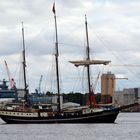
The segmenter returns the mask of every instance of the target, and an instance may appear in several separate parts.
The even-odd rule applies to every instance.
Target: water
[[[17,124],[5,124],[1,119],[0,122],[0,140],[140,140],[140,113],[120,113],[117,119],[115,124],[21,124],[23,125]]]

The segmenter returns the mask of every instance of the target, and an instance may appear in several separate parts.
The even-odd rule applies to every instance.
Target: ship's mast
[[[23,51],[22,49],[23,61],[22,63],[23,67],[23,72],[24,84],[25,98],[26,102],[27,100],[27,89],[28,85],[27,87],[26,76],[26,60],[25,47],[25,43],[24,34],[24,30],[23,21],[22,23],[22,47]]]
[[[55,24],[55,58],[56,68],[56,72],[57,86],[58,101],[58,108],[59,114],[61,112],[60,103],[60,88],[59,73],[59,67],[58,58],[59,54],[58,49],[58,41],[57,26],[56,12],[55,8],[55,4],[54,2],[53,7],[54,18]]]
[[[85,14],[85,21],[86,35],[86,39],[87,43],[86,50],[86,59],[87,61],[90,60],[90,51],[89,44],[88,31],[87,22],[87,18]],[[91,94],[90,96],[91,92],[91,85],[90,72],[90,65],[86,65],[87,69],[87,74],[88,86],[89,96],[90,104],[90,108],[92,106],[91,101],[91,97],[90,99]]]
[[[86,66],[87,68],[87,75],[88,85],[89,99],[90,103],[90,107],[92,107],[92,100],[91,96],[92,92],[91,82],[90,75],[90,65],[102,65],[100,64],[106,65],[110,63],[112,61],[102,60],[90,60],[90,50],[89,45],[88,32],[87,19],[85,14],[85,21],[86,35],[86,39],[87,43],[86,48],[86,60],[68,61],[71,63],[75,65],[76,67],[81,66]]]

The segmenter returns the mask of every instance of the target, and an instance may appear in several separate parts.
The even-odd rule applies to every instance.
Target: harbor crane
[[[15,86],[14,80],[11,76],[10,71],[8,67],[8,65],[5,59],[4,61],[5,65],[8,77],[10,85],[10,89],[13,89]]]
[[[41,93],[41,85],[43,77],[43,75],[41,75],[40,78],[39,82],[38,93]]]

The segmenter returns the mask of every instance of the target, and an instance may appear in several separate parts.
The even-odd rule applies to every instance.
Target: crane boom
[[[123,79],[128,80],[128,78],[118,78],[120,77],[114,79]]]
[[[10,83],[10,87],[12,90],[13,87],[14,82],[13,84],[13,78],[12,78],[7,64],[6,60],[4,60],[5,65],[8,77]]]
[[[41,86],[43,75],[41,75],[40,78],[39,83],[38,92],[41,93]]]
[[[140,67],[140,65],[137,65],[133,64],[135,65],[131,64],[127,64],[125,65],[111,65],[109,66],[113,66],[126,67]]]

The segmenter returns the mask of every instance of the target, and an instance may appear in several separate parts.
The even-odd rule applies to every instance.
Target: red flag
[[[55,3],[54,1],[52,10],[55,15]]]

